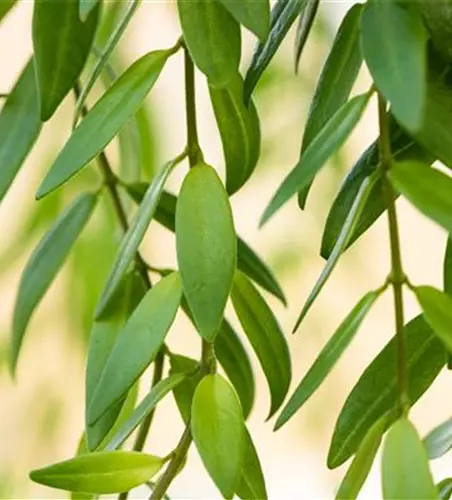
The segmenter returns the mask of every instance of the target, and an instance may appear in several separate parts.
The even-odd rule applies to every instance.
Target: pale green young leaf
[[[281,413],[275,425],[275,429],[279,428],[287,422],[315,392],[332,370],[356,334],[365,317],[375,302],[379,295],[375,290],[366,294],[358,303],[340,325],[334,334],[322,350],[312,366],[300,383]]]
[[[197,387],[192,401],[191,429],[194,442],[206,469],[225,499],[232,499],[241,477],[245,451],[245,425],[239,399],[233,388],[218,374],[205,376]]]
[[[270,25],[270,0],[239,0],[219,0],[227,10],[233,15],[238,22],[247,28],[263,41],[264,43],[269,33]]]
[[[452,417],[434,429],[424,438],[424,444],[427,450],[429,459],[436,459],[441,457],[452,449]]]
[[[436,485],[436,487],[439,493],[439,498],[442,500],[448,500],[451,498],[452,494],[452,478],[446,478]]]
[[[248,430],[245,427],[244,448],[244,458],[241,478],[235,492],[238,497],[243,500],[250,500],[254,499],[265,500],[267,499],[267,494],[265,481],[258,455],[251,436]]]
[[[75,1],[45,0],[38,0],[34,3],[33,22],[33,38],[34,56],[40,103],[40,114],[43,121],[48,120],[54,113],[64,98],[74,86],[85,64],[91,49],[99,17],[99,8],[92,9],[85,22],[81,20],[79,14],[79,2]]]
[[[91,215],[96,205],[97,195],[93,193],[85,193],[76,198],[39,242],[28,262],[22,274],[14,310],[11,346],[11,370],[14,374],[27,325],[33,313],[64,263],[77,239]]]
[[[302,53],[311,31],[311,29],[315,20],[320,3],[320,0],[308,0],[301,12],[300,15],[297,27],[295,43],[295,69],[297,73],[299,63]]]
[[[190,170],[182,185],[176,208],[176,237],[177,257],[181,275],[183,291],[201,336],[209,342],[213,342],[220,328],[226,304],[231,288],[237,261],[237,243],[232,214],[227,194],[215,170],[210,165],[200,164]]]
[[[269,385],[271,396],[271,407],[269,417],[273,415],[281,405],[288,391],[291,379],[291,362],[287,343],[274,314],[257,290],[243,273],[237,272],[234,279],[234,283],[231,296],[233,305],[244,331],[252,346],[259,360]]]
[[[91,12],[97,5],[100,1],[101,0],[79,0],[79,15],[82,22],[85,22]]]
[[[398,499],[405,500],[421,500],[438,498],[438,492],[434,484],[428,461],[426,451],[420,438],[412,423],[402,417],[392,425],[388,432],[383,446],[382,465],[382,475],[383,499],[388,500]]]
[[[40,186],[36,195],[38,199],[46,195],[66,182],[76,174],[105,148],[108,144],[134,114],[138,109],[158,78],[168,58],[173,52],[163,50],[149,53],[140,58],[125,71],[98,101],[76,128],[53,164],[50,170]]]
[[[102,452],[82,455],[73,459],[57,463],[31,472],[30,477],[32,481],[54,488],[75,492],[102,494],[118,493],[127,491],[146,482],[160,470],[164,463],[160,457],[132,451],[115,451],[111,452]]]

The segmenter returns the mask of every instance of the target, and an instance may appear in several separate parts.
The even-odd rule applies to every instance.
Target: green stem
[[[403,268],[401,254],[398,221],[395,201],[396,197],[394,190],[386,175],[385,174],[384,181],[385,192],[388,202],[388,220],[390,241],[391,261],[391,270],[390,279],[393,289],[394,299],[395,319],[397,350],[397,377],[398,385],[399,405],[401,413],[406,413],[409,409],[408,386],[407,364],[406,351],[406,341],[404,327],[404,317],[403,286],[407,281]],[[379,114],[380,136],[380,158],[382,171],[386,174],[391,167],[392,161],[389,124],[388,115],[386,108],[387,104],[383,97],[379,94]]]

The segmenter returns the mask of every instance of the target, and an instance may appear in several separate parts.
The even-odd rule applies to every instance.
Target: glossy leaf
[[[452,352],[452,297],[441,291],[430,286],[415,287],[415,293],[424,314],[425,319],[430,325],[434,332],[444,343],[448,350]]]
[[[379,418],[388,413],[388,425],[395,420],[397,413],[392,411],[397,405],[396,350],[396,341],[394,337],[365,370],[345,402],[337,421],[328,456],[328,468],[338,467],[356,452],[369,429]],[[431,385],[446,362],[446,354],[442,342],[437,338],[422,316],[418,316],[405,326],[405,333],[407,345],[407,358],[409,398],[413,405]]]
[[[37,199],[41,198],[65,183],[100,153],[135,113],[155,83],[167,59],[171,55],[172,51],[156,51],[144,55],[127,69],[98,101],[74,131],[52,166],[37,192]]]
[[[308,147],[333,115],[346,103],[348,99],[362,64],[362,57],[360,45],[360,17],[362,10],[362,4],[357,4],[349,10],[342,23],[334,40],[332,48],[322,71],[311,103],[307,122],[305,127],[302,144],[300,159]],[[308,185],[299,195],[298,200],[300,208],[304,208],[309,188]]]
[[[237,260],[237,246],[232,213],[227,194],[215,170],[210,166],[203,164],[191,169],[183,182],[176,208],[176,239],[177,255],[184,294],[186,298],[201,336],[209,342],[213,342],[220,328],[226,304],[231,288]]]
[[[366,107],[372,92],[367,93],[357,96],[340,108],[326,124],[309,146],[299,162],[281,184],[267,207],[261,219],[261,225],[268,221],[294,194],[308,186],[316,175],[332,155],[342,146],[353,130],[359,121]]]
[[[289,388],[291,377],[291,362],[287,343],[276,319],[272,311],[256,289],[243,273],[237,272],[234,279],[234,283],[231,296],[233,305],[244,331],[252,346],[259,360],[268,382],[271,395],[271,402],[270,417],[276,412],[283,402]]]
[[[436,459],[441,457],[445,454],[452,449],[452,419],[449,419],[434,429],[428,434],[424,440],[425,447],[426,447],[429,459]]]
[[[383,449],[382,464],[382,474],[383,498],[390,500],[394,499],[419,500],[438,498],[438,493],[434,484],[432,475],[430,471],[426,451],[414,426],[407,419],[403,418],[393,424],[386,437]]]
[[[254,53],[252,61],[246,75],[244,89],[245,101],[248,101],[253,91],[261,76],[269,64],[294,22],[305,7],[307,0],[278,0],[271,12],[271,21],[270,32],[265,42],[258,44]]]
[[[232,387],[219,375],[208,375],[199,383],[194,395],[192,405],[191,428],[193,439],[206,469],[225,499],[232,498],[239,483],[244,462],[245,444],[245,426],[242,411],[238,397]]]
[[[349,241],[353,234],[360,217],[366,205],[367,200],[372,190],[380,175],[379,171],[376,172],[364,180],[353,204],[333,249],[323,270],[308,298],[298,318],[293,331],[295,332],[298,328],[326,283],[337,264],[341,256],[346,249]]]
[[[11,363],[11,371],[14,373],[27,326],[32,315],[64,263],[77,239],[91,215],[96,205],[97,195],[92,193],[87,193],[77,197],[39,242],[28,262],[22,274],[14,311],[12,332]]]
[[[127,392],[150,364],[154,361],[175,318],[181,299],[181,285],[178,273],[172,273],[163,279],[148,292],[133,313],[122,331],[119,335],[108,359],[88,409],[87,420],[89,425],[94,424],[109,408],[122,399]]]
[[[233,194],[241,188],[252,174],[259,159],[261,139],[259,118],[254,103],[250,102],[246,107],[243,98],[243,81],[237,73],[225,87],[220,88],[209,86],[210,95],[222,141],[226,167],[226,188],[229,194]],[[249,2],[258,5],[263,3],[252,0]]]
[[[389,175],[394,188],[405,197],[425,215],[443,227],[450,233],[452,233],[452,179],[438,170],[431,168],[427,165],[419,162],[412,161],[408,162],[395,163]]]
[[[18,80],[5,102],[0,114],[0,202],[6,194],[18,172],[33,146],[41,130],[41,124],[39,112],[39,104],[36,85],[33,59],[25,67]]]
[[[0,4],[0,23],[3,19],[9,12],[17,3],[17,0],[3,0]]]
[[[34,3],[33,22],[33,44],[37,79],[40,101],[40,114],[43,121],[48,120],[54,113],[64,98],[74,86],[84,67],[92,45],[97,25],[99,14],[99,8],[94,8],[83,23],[79,16],[79,2],[73,1],[47,0],[38,0]]]
[[[129,451],[116,451],[112,452],[102,452],[82,455],[73,459],[57,463],[44,468],[32,471],[29,476],[34,482],[55,488],[76,492],[100,494],[118,493],[127,491],[146,482],[158,472],[164,463],[161,458],[147,454]]]
[[[265,500],[267,499],[267,494],[265,480],[257,453],[251,436],[248,430],[245,427],[244,446],[244,459],[241,478],[239,484],[235,492],[237,496],[243,500],[250,500],[254,499]]]
[[[178,11],[185,43],[195,64],[207,77],[211,85],[220,86],[227,85],[236,74],[239,66],[241,53],[241,37],[239,24],[219,0],[178,0]]]
[[[387,424],[385,415],[372,425],[359,447],[355,456],[342,482],[336,495],[336,500],[345,500],[356,499],[370,471],[381,443],[383,435]]]
[[[239,0],[219,0],[224,6],[234,17],[238,22],[247,28],[263,41],[265,41],[268,35],[270,27],[270,4],[269,0]]]
[[[436,486],[439,493],[439,498],[442,500],[448,500],[451,498],[452,494],[452,478],[448,478],[443,480],[439,483]]]
[[[383,0],[375,0],[366,4],[361,17],[361,37],[364,58],[377,87],[391,104],[392,113],[402,124],[410,130],[419,130],[422,125],[425,108],[426,94],[426,43],[427,37],[420,13],[417,9],[396,2]],[[410,85],[405,84],[410,81]]]
[[[308,0],[301,12],[298,23],[297,28],[295,46],[295,70],[298,71],[298,66],[305,45],[307,41],[317,13],[320,4],[320,0]]]
[[[331,338],[322,350],[310,369],[298,386],[276,422],[275,429],[279,428],[287,422],[315,392],[332,370],[356,334],[363,320],[379,296],[378,292],[373,291],[366,294],[358,303],[344,320]]]
[[[80,18],[84,23],[92,10],[96,7],[100,0],[79,0],[79,14]]]
[[[194,373],[190,376],[186,376],[182,382],[173,389],[173,393],[177,406],[186,425],[189,421],[194,392],[201,378],[200,372],[195,372],[196,368],[199,367],[199,363],[192,359],[181,355],[171,354],[170,359],[171,366],[170,375],[185,373]]]
[[[168,162],[154,178],[148,189],[141,203],[138,211],[123,238],[119,247],[103,292],[96,311],[96,316],[100,318],[132,262],[136,258],[137,252],[157,208],[164,186],[176,163],[174,162]]]

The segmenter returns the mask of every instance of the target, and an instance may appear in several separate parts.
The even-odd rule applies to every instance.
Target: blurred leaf
[[[283,402],[289,388],[291,377],[291,362],[287,342],[272,311],[256,289],[243,273],[237,272],[235,276],[231,297],[233,305],[244,331],[252,346],[259,360],[268,382],[271,395],[271,407],[268,419],[276,412]]]
[[[376,291],[371,291],[364,296],[353,309],[340,325],[334,334],[320,353],[314,363],[296,389],[294,393],[282,411],[275,425],[275,430],[284,425],[301,407],[315,392],[329,374],[348,346],[356,334],[362,322],[380,294]]]
[[[127,491],[146,482],[159,471],[164,463],[162,459],[158,457],[142,453],[127,451],[114,451],[82,455],[73,459],[57,463],[44,468],[32,471],[29,476],[34,482],[55,488],[71,491],[99,494],[118,493]]]
[[[422,124],[425,109],[426,93],[426,45],[427,37],[425,28],[419,11],[411,6],[403,5],[396,2],[383,0],[375,0],[366,4],[361,17],[361,35],[363,54],[367,65],[378,89],[391,104],[391,110],[395,117],[406,127],[410,130],[419,130]]]
[[[442,500],[447,500],[451,498],[452,494],[452,478],[447,478],[438,483],[436,487],[439,492],[439,498]]]
[[[227,194],[215,170],[210,165],[200,164],[190,170],[183,183],[177,203],[176,214],[176,238],[177,256],[184,293],[201,336],[208,342],[213,342],[220,328],[226,304],[231,288],[237,260],[237,245],[232,213]]]
[[[73,87],[84,67],[92,45],[99,17],[99,8],[94,9],[83,23],[79,16],[79,2],[75,1],[45,0],[36,0],[34,4],[33,23],[33,42],[36,72],[40,102],[40,114],[43,121],[48,120],[54,113],[64,98]]]
[[[434,484],[432,475],[430,471],[427,455],[421,440],[414,426],[406,418],[402,418],[393,424],[388,433],[384,443],[382,461],[382,474],[383,496],[386,500],[399,499],[433,499],[438,498],[438,493]]]
[[[185,377],[183,381],[173,389],[174,398],[185,424],[189,422],[193,397],[195,391],[201,377],[200,371],[196,372],[195,371],[199,364],[198,362],[190,358],[181,355],[171,354],[170,357],[170,364],[171,366],[170,375],[193,372],[193,375]]]
[[[379,418],[388,413],[388,425],[395,420],[397,413],[393,411],[397,403],[396,350],[396,340],[394,337],[365,370],[350,394],[338,418],[330,447],[328,458],[328,468],[337,468],[356,452],[369,429]],[[405,333],[407,345],[407,359],[409,398],[413,405],[431,385],[446,362],[446,353],[442,343],[435,335],[422,316],[418,316],[405,326]]]
[[[79,15],[82,22],[85,22],[88,17],[90,13],[97,5],[100,1],[101,0],[79,0]]]
[[[308,0],[305,5],[301,12],[297,27],[295,46],[295,69],[297,72],[299,63],[303,50],[311,31],[318,9],[321,0]]]
[[[227,191],[231,195],[240,189],[246,182],[252,174],[257,164],[259,158],[261,139],[259,118],[253,101],[246,106],[243,100],[243,81],[238,73],[231,80],[227,86],[219,88],[210,85],[209,90],[211,99],[222,141],[226,165],[226,185]],[[251,0],[254,5],[261,5],[264,3]],[[235,2],[230,5],[239,5]]]
[[[77,173],[91,160],[98,155],[135,113],[153,86],[172,51],[162,51],[147,53],[128,68],[99,100],[74,131],[40,186],[36,195],[38,199],[46,195],[66,182]]]
[[[87,425],[92,425],[111,407],[123,397],[150,364],[154,361],[175,318],[181,299],[181,285],[178,273],[173,273],[162,279],[148,292],[135,310],[119,335],[107,361],[87,412]]]
[[[184,39],[194,63],[207,77],[211,85],[221,87],[228,84],[232,77],[236,75],[239,66],[241,54],[241,41],[240,26],[234,18],[218,0],[178,0],[178,11]]]
[[[250,500],[254,499],[265,500],[267,499],[267,494],[264,476],[261,467],[258,455],[248,429],[245,428],[245,432],[244,459],[241,478],[239,484],[235,492],[237,496],[243,500]]]
[[[0,4],[0,22],[1,22],[8,12],[17,4],[16,0],[3,0]]]
[[[263,41],[265,41],[269,33],[270,25],[270,4],[269,0],[262,0],[258,1],[254,0],[243,0],[239,1],[235,0],[219,0],[224,6],[234,17],[238,22],[247,28]]]
[[[296,192],[301,190],[310,183],[327,161],[344,143],[360,120],[373,92],[369,92],[355,97],[340,108],[326,124],[309,146],[299,162],[281,184],[262,215],[261,225],[268,221]]]
[[[452,447],[452,417],[434,429],[428,434],[424,440],[425,447],[426,447],[429,459],[436,459],[441,457],[449,451]]]
[[[20,350],[25,332],[30,319],[36,307],[44,296],[67,257],[70,251],[93,211],[97,200],[97,195],[93,193],[85,193],[76,198],[40,241],[29,260],[22,274],[15,306],[13,319],[11,356],[10,360],[12,374],[15,371]]]
[[[209,375],[204,377],[197,387],[192,401],[191,431],[196,447],[209,474],[225,499],[232,499],[236,488],[241,476],[245,450],[245,426],[240,402],[233,388],[219,375]]]
[[[33,146],[41,130],[41,123],[39,115],[39,106],[33,61],[31,59],[26,66],[5,102],[0,114],[0,202],[4,197],[18,172]]]

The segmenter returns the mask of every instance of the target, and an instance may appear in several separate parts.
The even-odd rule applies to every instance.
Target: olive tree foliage
[[[433,167],[438,161],[452,169],[452,0],[371,0],[351,6],[338,30],[317,85],[302,136],[299,160],[276,189],[259,221],[262,226],[296,196],[301,210],[309,210],[308,191],[325,162],[342,147],[370,105],[378,108],[379,135],[350,169],[330,207],[320,249],[326,265],[299,313],[295,334],[345,251],[383,214],[387,217],[391,263],[386,281],[364,295],[346,316],[295,389],[291,392],[291,359],[285,336],[265,298],[269,293],[286,304],[286,297],[270,269],[236,232],[229,198],[251,181],[260,156],[261,137],[258,110],[252,100],[256,86],[292,26],[296,27],[295,64],[304,72],[300,59],[318,10],[319,0],[212,0],[177,0],[181,34],[172,47],[147,52],[120,74],[112,74],[110,60],[126,28],[140,6],[140,0],[129,0],[100,48],[93,41],[115,5],[101,0],[35,0],[32,26],[33,56],[4,100],[0,116],[0,201],[6,194],[46,122],[71,93],[75,99],[73,129],[38,188],[36,198],[41,202],[78,178],[82,169],[97,169],[102,179],[95,191],[80,183],[79,193],[51,224],[26,265],[20,280],[11,331],[10,367],[15,373],[30,318],[104,196],[111,198],[111,210],[123,234],[90,322],[90,336],[86,370],[85,428],[76,457],[30,472],[32,481],[70,492],[77,499],[117,493],[123,500],[136,485],[148,484],[151,499],[162,499],[183,467],[192,444],[223,498],[267,499],[264,474],[246,422],[254,405],[255,386],[248,353],[224,313],[229,299],[268,383],[271,404],[267,418],[275,417],[275,431],[285,425],[322,384],[357,333],[369,310],[384,292],[394,294],[395,336],[363,372],[337,417],[326,464],[333,469],[352,459],[337,493],[337,498],[356,498],[382,445],[382,489],[384,499],[449,498],[452,492],[452,477],[435,484],[428,463],[452,449],[452,419],[422,439],[410,419],[410,408],[424,395],[444,367],[452,364],[452,244],[448,241],[444,261],[444,290],[413,284],[404,271],[396,203],[401,195],[427,217],[452,234],[452,180],[446,170]],[[140,181],[140,163],[137,175],[113,169],[104,148],[122,138],[126,127],[142,125],[141,106],[172,56],[183,54],[186,119],[186,141],[179,154],[162,166],[149,183]],[[197,132],[195,70],[205,75],[224,153],[225,182],[206,161]],[[176,447],[163,457],[142,452],[159,402],[172,394],[186,427]],[[153,220],[175,234],[178,269],[159,269],[144,259],[138,248]],[[189,318],[198,334],[201,355],[197,360],[171,350],[165,340],[179,310]],[[256,37],[255,53],[244,75],[240,74],[241,32],[246,28]],[[423,313],[406,323],[402,290],[411,290]],[[354,84],[364,64],[373,82],[366,92],[353,96]],[[152,365],[152,387],[143,400],[136,401],[141,375]],[[179,193],[165,190],[168,177],[188,164]],[[89,109],[86,101],[98,79],[109,81],[105,91]],[[17,3],[13,0],[0,3],[0,20]],[[88,56],[95,53],[95,64],[86,72]],[[132,450],[122,446],[134,434]]]

